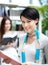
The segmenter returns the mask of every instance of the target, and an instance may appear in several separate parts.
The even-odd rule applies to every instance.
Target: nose
[[[24,26],[27,27],[28,25],[28,23],[25,23]]]

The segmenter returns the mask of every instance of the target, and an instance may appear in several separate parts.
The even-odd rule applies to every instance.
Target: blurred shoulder
[[[18,36],[19,40],[19,43],[22,43],[20,44],[24,43],[24,39],[26,35],[26,33],[24,32],[19,32],[17,36]]]
[[[20,38],[24,38],[26,35],[27,34],[23,31],[20,31],[17,36]]]
[[[3,38],[6,38],[11,37],[12,38],[16,36],[17,34],[17,32],[15,31],[9,31],[3,35]]]

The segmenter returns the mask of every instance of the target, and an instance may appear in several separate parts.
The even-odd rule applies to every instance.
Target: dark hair
[[[23,16],[27,18],[32,20],[36,20],[37,17],[39,21],[39,13],[37,9],[28,7],[24,9],[20,15],[20,19],[22,15]]]
[[[1,31],[0,30],[1,34],[1,39],[2,37],[5,32],[4,27],[5,29],[5,24],[6,20],[9,20],[11,25],[10,31],[12,28],[12,22],[10,18],[8,17],[3,17],[2,22],[1,20],[1,25],[0,29]]]

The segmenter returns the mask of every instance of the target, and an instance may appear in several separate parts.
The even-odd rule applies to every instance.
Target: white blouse
[[[36,39],[33,43],[25,45],[25,48],[24,48],[26,56],[26,62],[35,62],[35,58],[36,50]],[[44,63],[43,58],[44,54],[43,51],[44,47],[48,44],[48,37],[41,33],[40,34],[40,41],[39,39],[40,45],[40,50],[41,48],[40,54],[40,58],[39,63]],[[19,52],[20,58],[21,60],[21,56],[22,46],[24,42],[25,35],[19,38],[21,39],[19,39],[20,45],[18,50]]]

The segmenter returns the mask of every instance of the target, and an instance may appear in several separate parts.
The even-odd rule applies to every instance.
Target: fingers
[[[22,65],[32,65],[32,63],[22,63]]]
[[[8,64],[10,63],[10,59],[5,59],[2,61]]]

